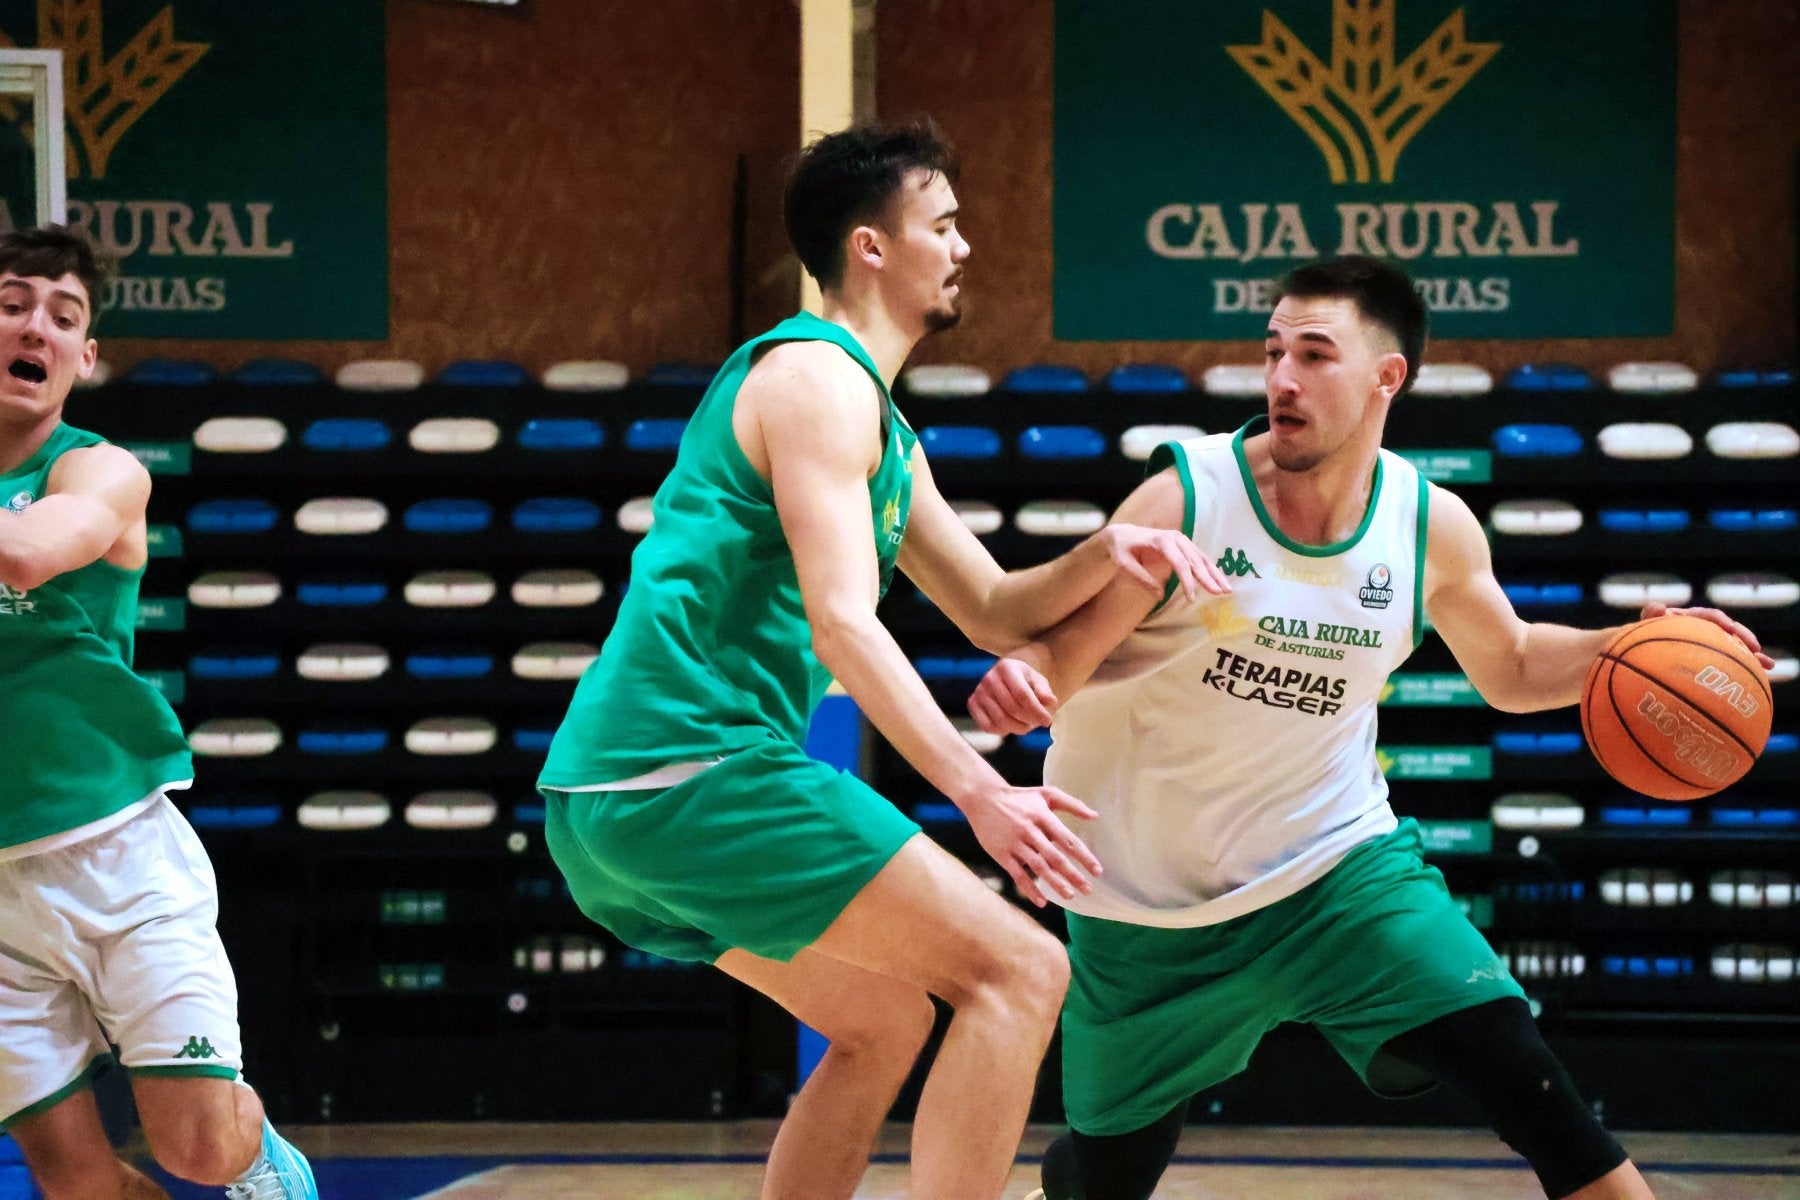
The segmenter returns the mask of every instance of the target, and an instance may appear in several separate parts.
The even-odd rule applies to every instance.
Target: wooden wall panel
[[[388,0],[388,44],[391,333],[385,342],[102,340],[102,355],[115,369],[150,355],[200,358],[225,368],[260,355],[290,355],[333,368],[350,359],[393,356],[421,360],[430,372],[460,358],[508,357],[536,369],[569,358],[616,358],[639,370],[663,360],[719,360],[729,351],[729,230],[736,157],[746,155],[752,196],[775,196],[783,159],[796,146],[798,123],[798,9],[785,0],[532,0],[524,15],[429,0]],[[798,267],[787,265],[777,203],[752,204],[747,243],[749,323],[766,325],[793,309]]]
[[[459,357],[509,357],[537,369],[564,357],[617,357],[638,371],[668,359],[719,360],[729,349],[728,226],[735,157],[746,154],[750,185],[747,323],[753,333],[791,310],[798,274],[779,231],[779,175],[798,128],[798,12],[793,0],[535,0],[524,17],[426,0],[389,0],[392,337],[371,343],[106,341],[102,353],[116,368],[151,354],[205,358],[225,368],[260,354],[292,354],[332,367],[353,357],[416,357],[433,370]],[[1443,342],[1432,357],[1504,368],[1525,359],[1570,360],[1597,369],[1625,359],[1673,357],[1701,366],[1791,358],[1795,348],[1795,175],[1800,136],[1800,9],[1789,0],[1682,0],[1680,14],[1677,327],[1672,337],[1571,342]],[[964,153],[964,223],[975,249],[964,325],[922,347],[918,361],[973,361],[997,372],[1028,361],[1067,361],[1093,372],[1134,359],[1174,362],[1190,370],[1258,357],[1256,343],[1059,343],[1050,336],[1052,0],[881,0],[877,15],[877,96],[884,115],[933,114]]]

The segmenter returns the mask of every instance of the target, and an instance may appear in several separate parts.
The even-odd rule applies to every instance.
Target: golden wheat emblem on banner
[[[1332,183],[1371,182],[1371,158],[1381,183],[1392,183],[1397,162],[1406,145],[1499,50],[1502,44],[1470,42],[1465,36],[1464,10],[1457,9],[1395,68],[1394,0],[1334,0],[1330,68],[1271,11],[1264,10],[1260,44],[1226,46],[1227,52],[1315,143],[1326,159]]]
[[[123,134],[173,86],[210,47],[206,44],[176,40],[172,6],[161,9],[109,60],[103,50],[101,0],[38,0],[38,47],[64,52],[64,113],[70,132],[67,159],[69,177],[80,178],[84,162],[89,175],[96,180],[105,176],[108,161]],[[17,125],[23,118],[24,106],[17,100],[0,100],[0,118]],[[0,46],[14,46],[4,33],[0,33]],[[35,137],[35,131],[26,128],[27,137]]]

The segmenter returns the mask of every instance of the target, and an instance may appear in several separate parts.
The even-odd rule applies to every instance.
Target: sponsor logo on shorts
[[[202,1037],[190,1036],[185,1046],[175,1054],[175,1058],[189,1058],[200,1060],[219,1057],[208,1038]]]
[[[1392,574],[1390,567],[1384,563],[1377,563],[1368,572],[1366,584],[1359,591],[1359,598],[1363,607],[1375,609],[1386,609],[1393,599]]]
[[[1505,981],[1508,977],[1505,967],[1498,960],[1476,966],[1465,983],[1472,984],[1483,981]]]

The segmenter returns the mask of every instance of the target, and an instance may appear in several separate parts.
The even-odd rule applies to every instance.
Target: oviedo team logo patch
[[[7,503],[7,510],[16,513],[21,513],[33,503],[35,499],[33,493],[28,490],[17,492]]]
[[[1366,584],[1359,591],[1359,598],[1363,607],[1375,609],[1386,609],[1393,599],[1392,576],[1391,570],[1386,563],[1377,563],[1368,572]]]

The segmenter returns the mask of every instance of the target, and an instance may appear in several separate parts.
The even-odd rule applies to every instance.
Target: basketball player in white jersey
[[[1403,1096],[1444,1081],[1471,1098],[1536,1171],[1548,1197],[1649,1198],[1643,1178],[1584,1103],[1540,1037],[1520,989],[1423,859],[1416,822],[1396,820],[1376,757],[1376,705],[1383,684],[1423,637],[1426,613],[1482,697],[1500,710],[1523,712],[1576,704],[1586,666],[1619,630],[1586,631],[1519,620],[1494,577],[1482,528],[1467,506],[1380,445],[1387,410],[1414,379],[1425,341],[1425,307],[1403,272],[1372,259],[1344,258],[1298,269],[1286,281],[1267,328],[1266,413],[1238,431],[1163,445],[1115,519],[1184,530],[1232,577],[1233,594],[1163,600],[1115,584],[1035,643],[1002,659],[978,687],[969,709],[986,730],[1016,733],[1055,721],[1044,782],[1085,798],[1102,816],[1082,831],[1105,868],[1088,894],[1056,898],[1068,909],[1073,976],[1063,1015],[1065,1103],[1073,1130],[1045,1155],[1047,1200],[1146,1200],[1173,1155],[1190,1096],[1239,1072],[1266,1031],[1286,1021],[1314,1024],[1374,1091]],[[1686,610],[1714,620],[1759,651],[1752,633],[1714,609]]]

